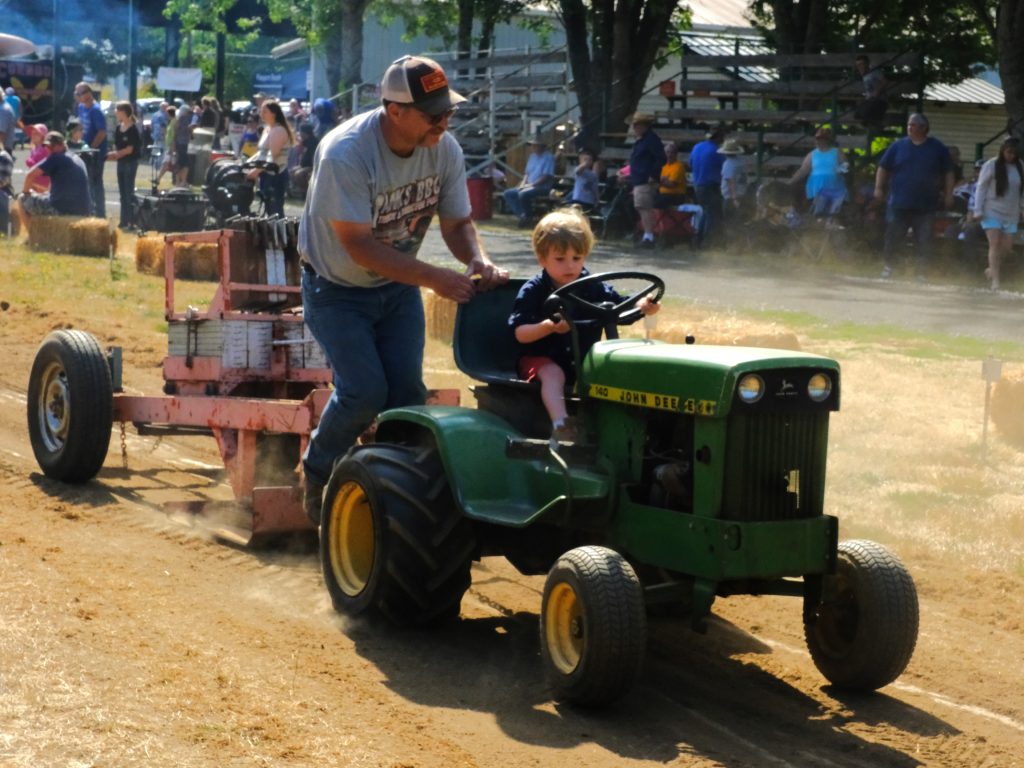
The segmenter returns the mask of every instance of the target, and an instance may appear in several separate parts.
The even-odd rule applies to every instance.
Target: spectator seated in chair
[[[666,161],[661,170],[659,187],[655,199],[655,209],[662,209],[679,206],[689,202],[687,195],[687,166],[679,157],[679,149],[677,143],[669,141],[664,144]]]
[[[528,227],[533,211],[533,201],[538,198],[547,198],[554,184],[555,162],[553,154],[548,150],[545,142],[538,138],[530,142],[531,151],[522,180],[518,186],[506,190],[503,195],[507,210],[518,218],[519,227]]]
[[[579,164],[575,170],[573,187],[571,195],[562,201],[562,205],[574,205],[579,207],[585,212],[592,210],[598,203],[600,195],[598,175],[595,169],[595,156],[590,150],[581,150],[579,154]]]

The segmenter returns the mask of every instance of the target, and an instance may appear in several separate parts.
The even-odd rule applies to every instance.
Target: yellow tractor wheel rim
[[[330,516],[331,535],[329,543],[330,563],[335,580],[346,595],[354,598],[366,587],[372,570],[375,553],[375,537],[371,507],[363,488],[354,482],[346,482],[331,501]]]
[[[545,621],[546,642],[551,660],[558,671],[564,674],[571,674],[578,666],[582,657],[585,643],[582,605],[575,591],[569,584],[560,583],[551,590],[547,605]]]

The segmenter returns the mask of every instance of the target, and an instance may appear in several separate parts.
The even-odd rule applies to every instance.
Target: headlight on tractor
[[[827,374],[821,373],[816,373],[809,378],[807,389],[808,395],[814,402],[822,402],[828,398],[832,390],[832,383],[831,379]]]
[[[764,393],[765,387],[763,379],[758,374],[748,374],[741,379],[738,385],[738,394],[741,400],[745,403],[751,404],[760,400]]]

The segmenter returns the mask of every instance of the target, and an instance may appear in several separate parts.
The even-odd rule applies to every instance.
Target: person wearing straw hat
[[[660,172],[666,161],[666,157],[663,143],[652,128],[655,119],[653,115],[637,111],[626,121],[632,128],[636,138],[632,148],[629,163],[629,179],[632,186],[634,207],[638,214],[643,232],[643,236],[637,247],[650,249],[654,248],[655,215],[654,210],[655,198],[660,178]]]
[[[723,213],[725,218],[732,219],[742,210],[748,186],[745,160],[743,156],[744,148],[738,141],[730,139],[725,141],[722,147],[718,149],[718,154],[725,156],[721,171],[721,183],[720,190],[723,203]]]
[[[326,134],[315,153],[308,192],[300,223],[298,248],[302,264],[301,287],[305,322],[327,357],[334,374],[334,389],[303,456],[304,510],[314,523],[320,522],[323,490],[336,459],[349,449],[381,410],[424,403],[427,391],[422,378],[426,323],[420,288],[430,288],[437,296],[460,303],[468,302],[478,292],[508,281],[508,271],[497,269],[484,250],[473,223],[463,153],[456,139],[448,132],[448,121],[464,98],[449,87],[447,76],[438,63],[425,57],[405,56],[388,66],[381,83],[381,107],[349,119]],[[421,242],[435,214],[439,217],[441,235],[449,251],[466,269],[458,270],[416,259]]]

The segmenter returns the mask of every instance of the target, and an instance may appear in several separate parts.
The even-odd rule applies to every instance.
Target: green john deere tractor
[[[802,596],[806,642],[817,667],[831,683],[856,690],[874,690],[898,678],[912,656],[918,632],[918,605],[914,582],[900,560],[878,544],[865,541],[838,542],[838,519],[823,513],[829,413],[839,408],[839,365],[826,357],[788,351],[617,339],[616,326],[640,319],[636,304],[644,296],[660,299],[665,284],[646,273],[616,272],[587,276],[554,292],[545,309],[577,320],[602,324],[606,337],[584,357],[569,405],[587,437],[574,445],[550,442],[550,425],[536,386],[516,378],[516,344],[506,321],[522,280],[473,298],[457,315],[453,352],[459,368],[476,380],[477,409],[427,406],[396,409],[380,415],[375,443],[357,446],[337,463],[326,491],[320,536],[324,578],[336,609],[349,615],[378,614],[397,624],[422,624],[458,615],[474,558],[502,554],[523,574],[547,574],[540,614],[542,661],[557,698],[595,706],[625,694],[637,679],[645,654],[647,609],[661,604],[685,613],[700,631],[716,597],[740,594]],[[642,282],[642,287],[616,306],[589,304],[576,293],[589,280]]]

